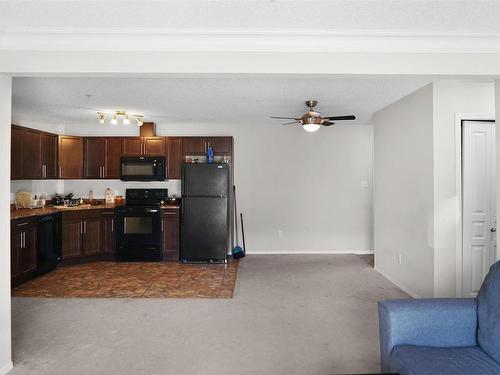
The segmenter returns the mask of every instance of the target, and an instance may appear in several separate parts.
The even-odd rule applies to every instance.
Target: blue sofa
[[[500,261],[492,266],[476,298],[472,299],[428,299],[379,301],[380,343],[382,372],[395,372],[404,375],[481,375],[500,374]]]

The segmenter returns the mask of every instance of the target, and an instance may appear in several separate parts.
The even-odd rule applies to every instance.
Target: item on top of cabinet
[[[115,195],[113,190],[109,188],[108,187],[105,191],[105,203],[108,204],[114,204],[115,202]]]
[[[30,192],[24,191],[20,191],[16,193],[15,200],[16,209],[31,208],[31,206],[32,196]]]
[[[214,153],[213,148],[209,147],[207,149],[207,162],[208,164],[212,164],[214,161]]]

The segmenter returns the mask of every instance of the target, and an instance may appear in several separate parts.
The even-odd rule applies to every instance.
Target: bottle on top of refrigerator
[[[207,153],[207,163],[211,164],[212,163],[214,162],[214,153],[213,148],[209,147],[208,146]]]

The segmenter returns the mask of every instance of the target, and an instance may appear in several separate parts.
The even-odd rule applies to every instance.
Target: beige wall
[[[2,245],[0,251],[0,374],[4,374],[12,368],[11,355],[11,312],[10,279],[10,202],[8,198],[10,174],[10,132],[11,110],[11,78],[0,74],[0,126],[2,130],[0,141],[0,213],[0,242]]]
[[[372,228],[372,126],[346,124],[322,129],[314,133],[308,133],[299,127],[264,124],[172,124],[159,121],[157,125],[157,134],[162,135],[233,135],[234,141],[235,180],[238,192],[238,210],[244,213],[247,248],[249,253],[321,253],[368,252],[373,250]],[[89,190],[93,189],[94,196],[101,197],[108,186],[122,194],[127,187],[140,187],[143,183],[126,183],[119,181],[67,181],[62,183],[57,181],[39,182],[12,182],[12,193],[21,188],[33,189],[34,193],[73,192],[77,195],[87,196]],[[96,124],[66,125],[64,130],[66,134],[85,135],[103,135],[116,133],[108,128]],[[163,183],[154,183],[155,187],[167,187],[171,193],[180,194],[180,181],[170,181]],[[124,134],[136,134],[137,126],[122,129]],[[361,187],[361,181],[367,181],[367,187]],[[283,231],[283,238],[277,233]]]
[[[374,134],[374,234],[375,268],[385,276],[414,296],[432,296],[434,291],[433,225],[433,89],[432,83],[375,113],[373,118]],[[401,254],[401,265],[398,261]]]
[[[479,82],[460,80],[442,80],[434,82],[434,202],[434,268],[435,297],[453,297],[457,295],[457,277],[461,277],[457,271],[457,240],[460,229],[458,223],[460,198],[457,189],[457,140],[457,116],[468,114],[472,117],[488,117],[494,120],[495,108],[495,101],[494,84],[490,82]]]

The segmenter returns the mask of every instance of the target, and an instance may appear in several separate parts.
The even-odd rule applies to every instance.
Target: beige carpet
[[[248,256],[240,262],[234,299],[156,299],[128,298],[87,299],[73,298],[13,298],[13,352],[15,368],[9,375],[31,374],[44,375],[116,374],[181,375],[305,375],[361,373],[376,373],[379,369],[379,358],[377,300],[407,297],[404,293],[371,268],[370,258],[351,255],[284,256]]]

